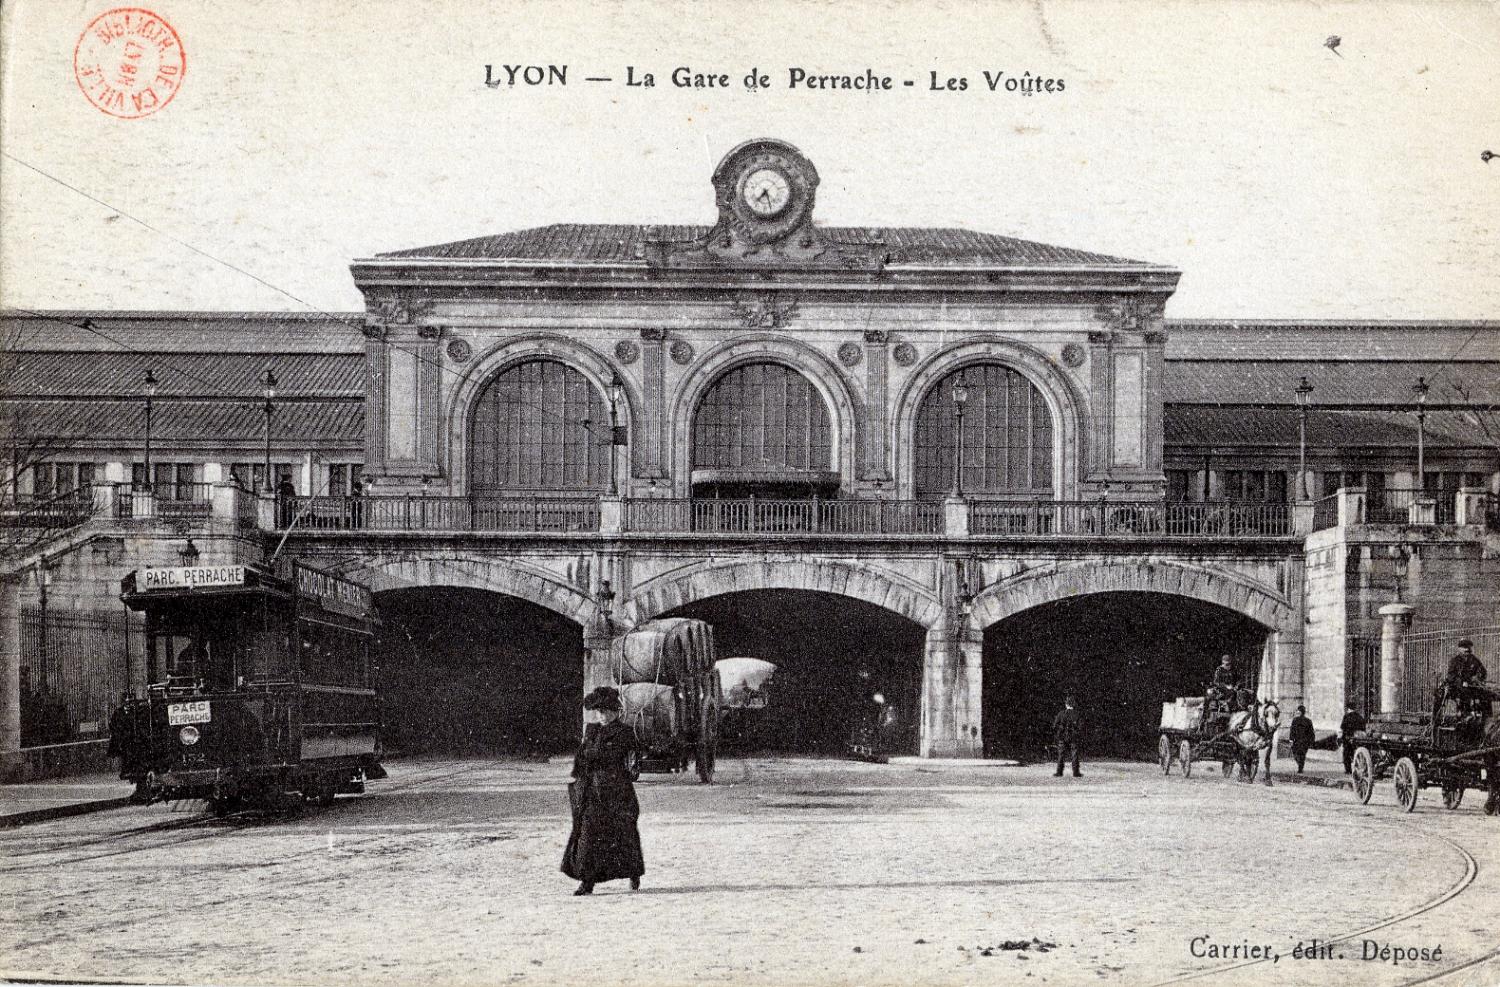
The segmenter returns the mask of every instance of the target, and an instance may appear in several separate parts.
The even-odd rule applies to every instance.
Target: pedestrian
[[[1486,714],[1490,713],[1490,702],[1483,693],[1487,680],[1487,670],[1473,650],[1472,640],[1465,638],[1458,642],[1458,651],[1450,661],[1445,679],[1449,696],[1457,700],[1459,713],[1478,712]]]
[[[1358,713],[1353,703],[1348,703],[1340,725],[1344,770],[1345,774],[1352,774],[1352,762],[1355,750],[1354,737],[1356,733],[1365,730],[1366,722],[1363,716]]]
[[[1054,736],[1057,747],[1058,755],[1055,776],[1060,778],[1063,774],[1065,762],[1071,754],[1072,772],[1073,777],[1081,777],[1079,761],[1078,742],[1081,724],[1073,695],[1067,695],[1064,701],[1064,708],[1058,712],[1053,722]]]
[[[276,490],[277,503],[280,529],[290,528],[296,514],[296,489],[289,476],[283,476]]]
[[[596,719],[586,727],[582,746],[575,760],[569,794],[573,812],[573,824],[561,866],[562,873],[581,882],[574,895],[589,895],[597,883],[629,878],[631,890],[638,890],[645,867],[638,828],[639,808],[628,763],[631,754],[638,751],[638,742],[632,729],[620,721],[622,705],[618,688],[599,686],[584,699],[584,709]]]
[[[1306,715],[1305,706],[1298,705],[1296,715],[1291,721],[1289,735],[1292,755],[1297,765],[1297,773],[1303,773],[1307,754],[1315,741],[1315,730],[1312,722]]]

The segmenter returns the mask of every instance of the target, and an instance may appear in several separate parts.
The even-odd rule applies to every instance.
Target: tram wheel
[[[1165,733],[1159,736],[1158,753],[1159,764],[1164,775],[1170,774],[1172,756],[1171,743],[1169,738]]]
[[[239,811],[243,804],[242,798],[236,795],[209,799],[209,809],[216,818],[223,818],[234,812]]]
[[[1414,811],[1418,798],[1418,774],[1415,762],[1409,757],[1402,757],[1397,761],[1394,771],[1394,783],[1398,803],[1408,813]]]
[[[1184,778],[1191,778],[1192,766],[1192,748],[1190,742],[1185,739],[1178,744],[1178,756],[1182,766],[1182,770]]]
[[[1442,788],[1442,797],[1444,806],[1450,810],[1455,810],[1459,808],[1462,802],[1465,790],[1463,787],[1454,785],[1444,785]]]
[[[1352,762],[1352,778],[1355,794],[1363,804],[1368,804],[1372,797],[1375,778],[1373,758],[1368,748],[1360,747],[1355,750]]]

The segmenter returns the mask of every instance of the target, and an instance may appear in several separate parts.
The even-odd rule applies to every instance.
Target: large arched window
[[[919,497],[939,496],[952,488],[957,429],[953,385],[963,383],[969,395],[963,410],[963,488],[964,494],[1046,496],[1053,490],[1053,421],[1041,392],[1023,375],[1000,364],[973,364],[949,374],[929,391],[918,410],[915,435],[915,488]]]
[[[805,376],[784,365],[770,362],[740,365],[721,376],[703,396],[694,412],[692,458],[695,483],[825,482],[832,468],[832,440],[829,414],[822,397]]]
[[[579,372],[556,360],[538,359],[514,364],[501,371],[485,386],[475,405],[471,430],[470,489],[475,495],[535,492],[591,493],[605,490],[609,475],[609,411],[601,392]]]

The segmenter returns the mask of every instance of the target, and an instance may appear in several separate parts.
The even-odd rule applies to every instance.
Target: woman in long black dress
[[[592,691],[584,701],[584,709],[595,713],[597,721],[586,726],[583,744],[574,762],[573,825],[560,870],[580,883],[574,895],[590,895],[597,883],[629,878],[632,890],[638,889],[645,868],[637,824],[639,809],[628,765],[629,755],[638,748],[634,731],[620,721],[622,706],[618,690],[604,685]]]

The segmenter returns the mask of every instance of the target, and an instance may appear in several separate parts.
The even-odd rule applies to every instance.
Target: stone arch
[[[375,592],[414,588],[450,586],[484,590],[518,598],[555,612],[578,624],[587,631],[596,615],[597,603],[583,591],[558,579],[556,575],[522,561],[512,559],[501,562],[493,558],[458,555],[428,557],[407,555],[390,556],[378,554],[361,558],[358,568],[343,570],[345,575],[367,586]]]
[[[668,417],[672,455],[672,476],[677,497],[690,496],[691,452],[693,416],[704,394],[724,373],[742,364],[766,362],[780,363],[803,375],[821,396],[833,420],[833,465],[843,489],[851,489],[855,480],[856,440],[863,418],[863,405],[847,379],[827,356],[804,342],[777,334],[754,334],[739,337],[707,351],[689,368],[671,404]]]
[[[1106,592],[1148,592],[1187,597],[1221,606],[1253,619],[1273,633],[1294,629],[1298,618],[1296,607],[1284,595],[1231,571],[1212,565],[1133,559],[1110,560],[1106,559],[1050,564],[1025,571],[986,587],[971,603],[972,621],[981,631],[1014,614],[1060,599]]]
[[[1025,376],[1041,392],[1053,420],[1054,496],[1060,500],[1077,500],[1081,463],[1085,462],[1086,402],[1072,381],[1043,352],[1022,343],[996,336],[965,340],[934,353],[915,367],[894,400],[889,439],[895,458],[894,468],[899,498],[914,497],[915,434],[918,408],[931,389],[949,374],[972,364],[999,363]]]
[[[557,334],[530,335],[496,344],[476,356],[471,365],[453,386],[445,412],[447,471],[450,485],[455,493],[467,493],[469,478],[469,454],[473,409],[484,389],[495,376],[510,366],[529,360],[544,359],[556,360],[579,372],[604,395],[612,378],[618,374],[622,382],[621,424],[631,426],[628,433],[633,437],[641,398],[637,387],[618,366],[588,345]],[[627,451],[627,462],[633,460],[634,442]]]
[[[636,587],[627,606],[627,613],[637,623],[697,601],[734,592],[782,589],[822,592],[862,600],[908,618],[929,630],[941,621],[943,610],[938,597],[930,590],[900,576],[850,561],[836,560],[764,559],[694,565],[659,576]]]

